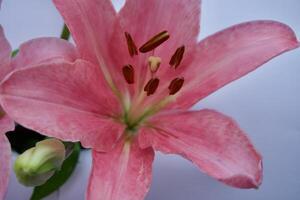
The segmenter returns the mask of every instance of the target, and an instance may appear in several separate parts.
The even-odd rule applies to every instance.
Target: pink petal
[[[3,135],[1,132],[0,137],[0,164],[1,162],[0,169],[0,186],[1,184],[0,191],[0,199],[4,199],[6,193],[9,180],[10,169],[11,155],[10,145],[4,133]]]
[[[1,25],[0,28],[0,62],[1,64],[6,63],[8,63],[10,59],[9,60],[11,52],[11,48],[6,38],[5,39],[4,31]]]
[[[159,55],[163,52],[165,59],[170,59],[172,55],[179,46],[184,45],[195,45],[199,31],[200,17],[200,0],[189,0],[185,1],[179,0],[163,0],[165,1],[157,0],[127,0],[125,5],[120,12],[119,19],[125,31],[129,32],[139,47],[153,36],[165,30],[169,32],[170,36],[169,40],[155,50],[155,54]],[[168,64],[169,60],[166,61]]]
[[[116,146],[114,150],[108,153],[100,153],[93,150],[93,165],[88,187],[87,196],[87,200],[143,200],[150,187],[152,170],[152,164],[154,156],[154,152],[152,148],[148,148],[143,150],[139,148],[138,144],[135,142],[128,142],[120,141],[120,143]]]
[[[15,127],[15,124],[13,120],[5,114],[4,113],[4,112],[1,107],[0,109],[1,115],[3,115],[0,119],[0,134],[5,134],[6,132],[13,131]]]
[[[7,139],[5,135],[6,132],[14,130],[14,122],[6,115],[5,114],[1,107],[0,108],[0,162],[0,199],[4,199],[4,197],[6,193],[7,188],[9,179],[11,152],[9,141]],[[8,42],[5,37],[4,32],[2,27],[0,25],[0,80],[2,80],[12,69],[10,64],[10,60],[11,48]],[[1,5],[1,0],[0,3]]]
[[[12,68],[10,64],[11,60],[10,62],[11,53],[11,49],[10,45],[5,37],[4,32],[4,31],[1,25],[0,26],[0,80],[2,80],[8,73],[12,71]]]
[[[2,84],[0,90],[0,95],[1,104],[9,115],[17,122],[29,128],[37,131],[43,134],[59,138],[63,140],[76,141],[80,140],[86,147],[91,147],[105,151],[113,146],[115,142],[123,132],[123,126],[115,120],[120,112],[120,106],[114,95],[103,80],[102,74],[98,67],[82,60],[78,60],[73,63],[59,61],[51,63],[44,63],[39,66],[18,70],[11,74]]]
[[[287,25],[272,21],[255,21],[241,24],[228,28],[205,39],[199,43],[197,55],[194,62],[182,74],[186,80],[180,96],[177,100],[175,107],[186,108],[191,106],[198,101],[227,84],[241,77],[254,70],[272,58],[282,53],[292,49],[297,48],[299,44],[293,31]]]
[[[232,119],[213,110],[201,110],[203,111],[168,113],[170,114],[163,114],[152,119],[150,125],[154,128],[144,128],[139,137],[139,143],[142,148],[147,148],[151,146],[156,150],[166,153],[173,153],[181,155],[196,164],[202,171],[215,178],[229,185],[240,188],[256,188],[261,184],[262,178],[262,159],[242,130],[238,126]]]
[[[57,38],[52,38],[42,38],[34,39],[24,43],[20,46],[19,51],[17,55],[13,60],[12,64],[14,68],[20,68],[24,67],[33,66],[43,62],[51,61],[53,59],[62,59],[66,61],[70,61],[71,62],[78,58],[77,50],[75,48],[73,44],[64,40]]]
[[[155,49],[155,56],[158,56],[162,58],[162,66],[158,71],[158,77],[163,79],[162,75],[167,75],[170,73],[169,66],[169,62],[172,56],[178,47],[185,45],[186,47],[185,58],[182,62],[183,66],[190,62],[190,54],[193,53],[196,44],[200,26],[200,10],[201,0],[155,0],[127,0],[126,3],[119,14],[119,19],[124,30],[131,34],[137,46],[140,47],[153,36],[165,30],[169,32],[170,38],[160,46]],[[138,60],[134,65],[136,65],[137,70],[142,69],[147,70],[145,64],[147,58],[152,52],[143,56],[139,55]],[[143,78],[145,76],[145,72],[139,72]]]
[[[65,22],[68,26],[78,48],[83,57],[87,59],[97,60],[96,56],[98,56],[94,54],[98,53],[102,54],[106,49],[108,45],[111,34],[113,25],[115,20],[116,13],[110,1],[104,1],[90,0],[86,1],[74,0],[53,0],[55,5],[63,17]],[[100,52],[96,52],[97,49]]]
[[[124,82],[121,69],[123,65],[128,64],[122,59],[125,51],[127,54],[127,49],[124,34],[120,29],[116,20],[116,12],[110,0],[101,1],[97,0],[90,0],[86,1],[78,0],[52,0],[64,19],[71,32],[72,36],[81,55],[85,59],[100,65],[107,78],[108,76],[106,72],[107,70],[110,74],[111,78],[119,87],[122,87]],[[123,48],[125,50],[120,52]]]
[[[6,137],[5,134],[6,132],[14,130],[14,122],[7,116],[5,115],[1,117],[0,122],[0,171],[0,199],[4,199],[6,192],[9,180],[10,169],[11,157],[11,150],[9,142]]]

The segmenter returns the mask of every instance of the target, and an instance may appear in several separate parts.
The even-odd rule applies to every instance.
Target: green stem
[[[68,27],[67,28],[66,24],[64,24],[62,32],[60,38],[65,40],[69,40],[70,36],[70,33]]]

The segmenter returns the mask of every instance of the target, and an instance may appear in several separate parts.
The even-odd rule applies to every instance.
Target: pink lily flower
[[[275,21],[253,21],[231,27],[198,42],[200,11],[200,0],[127,0],[121,11],[117,14],[110,1],[84,0],[53,0],[73,35],[79,55],[74,51],[63,51],[60,57],[47,59],[47,51],[54,52],[49,48],[43,48],[43,62],[38,55],[41,50],[34,45],[23,46],[18,55],[20,63],[26,63],[38,57],[40,62],[29,68],[17,70],[2,82],[0,90],[0,101],[9,115],[20,124],[49,136],[71,141],[80,141],[85,147],[93,149],[93,165],[86,196],[90,200],[142,200],[150,188],[152,167],[155,150],[167,153],[178,154],[191,161],[205,173],[230,186],[241,188],[258,188],[262,180],[262,158],[245,134],[233,119],[213,110],[188,111],[190,107],[216,90],[254,70],[275,56],[299,46],[294,33],[288,26]]]
[[[0,25],[0,80],[2,80],[10,73],[14,70],[34,66],[40,62],[51,61],[54,59],[60,59],[61,55],[63,55],[65,60],[69,60],[71,61],[75,59],[67,55],[76,55],[75,47],[71,44],[63,40],[55,38],[44,38],[36,39],[29,41],[25,43],[21,46],[22,54],[21,56],[18,56],[12,59],[11,56],[11,48],[8,42],[5,37],[2,27]],[[8,140],[5,133],[9,131],[13,131],[15,127],[15,123],[6,113],[0,105],[0,200],[4,199],[6,193],[9,180],[9,176],[11,167],[11,148]],[[35,56],[31,58],[31,49],[35,49]],[[29,50],[24,53],[23,49]]]
[[[6,132],[14,130],[15,124],[14,126],[14,121],[9,117],[6,114],[3,110],[1,106],[0,107],[0,200],[4,199],[4,196],[6,192],[9,179],[10,166],[11,158],[11,151],[9,142],[5,134]],[[0,80],[4,80],[3,79],[12,69],[10,63],[10,59],[11,49],[9,44],[4,35],[3,29],[0,25]],[[1,6],[1,1],[0,4]]]

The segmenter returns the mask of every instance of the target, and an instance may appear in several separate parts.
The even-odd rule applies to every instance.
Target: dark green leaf
[[[65,25],[67,24],[64,24],[62,32],[60,38],[64,39],[65,40],[69,40],[70,36],[70,32],[67,26]]]
[[[58,189],[66,182],[73,172],[75,168],[79,158],[80,150],[80,145],[81,144],[77,143],[74,145],[74,149],[72,153],[64,162],[60,171],[56,172],[54,176],[49,179],[46,183],[40,186],[35,187],[32,195],[30,200],[40,200],[45,197],[49,195]]]
[[[20,49],[17,49],[15,50],[11,53],[12,58],[13,57],[14,57],[18,54],[19,50]]]

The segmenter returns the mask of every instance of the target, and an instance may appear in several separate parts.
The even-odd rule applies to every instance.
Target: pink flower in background
[[[56,6],[64,18],[73,36],[78,52],[70,45],[66,48],[67,43],[58,43],[53,47],[50,39],[41,39],[43,43],[34,41],[22,46],[17,57],[18,64],[33,63],[30,68],[21,69],[11,74],[1,85],[1,103],[9,115],[19,123],[46,135],[70,141],[80,141],[86,147],[93,149],[93,165],[87,193],[87,199],[116,200],[140,200],[144,198],[150,186],[154,150],[181,155],[191,161],[207,174],[229,185],[240,188],[258,188],[262,179],[262,165],[261,157],[244,133],[232,119],[216,111],[210,110],[191,111],[187,110],[198,101],[230,82],[252,71],[278,54],[298,47],[298,42],[292,30],[284,24],[271,21],[255,21],[236,25],[197,42],[200,21],[200,0],[127,0],[125,5],[118,14],[109,1],[85,0],[53,0]]]
[[[14,124],[13,120],[8,117],[3,110],[1,106],[0,107],[0,200],[4,199],[4,195],[5,195],[9,179],[10,168],[11,156],[11,150],[9,142],[5,134],[6,132],[14,130],[15,125]],[[2,28],[0,25],[0,80],[4,80],[3,79],[8,73],[12,71],[11,63],[10,61],[11,49],[9,44],[4,35],[4,33]],[[0,0],[0,4],[1,6],[1,2]]]

